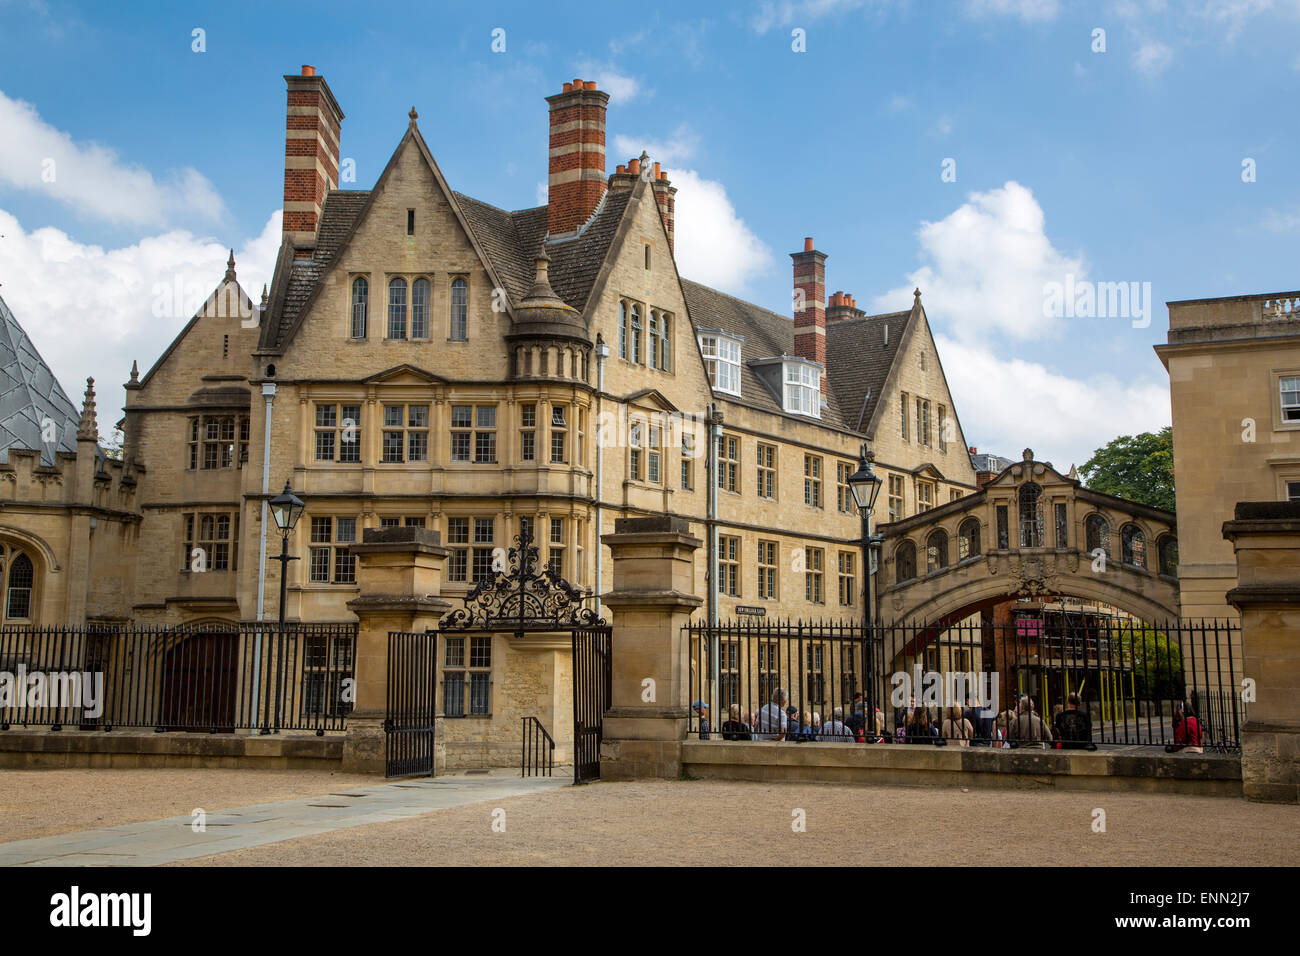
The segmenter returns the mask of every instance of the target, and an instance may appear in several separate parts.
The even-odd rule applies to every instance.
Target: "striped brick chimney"
[[[297,257],[309,256],[314,247],[323,203],[328,190],[337,188],[339,178],[340,132],[344,116],[327,83],[310,65],[303,65],[300,75],[286,75],[287,99],[283,219],[283,233],[293,241]]]
[[[802,309],[799,296],[794,299],[794,351],[797,356],[826,365],[826,333],[825,264],[826,254],[815,250],[813,238],[805,238],[803,251],[790,254],[793,261],[793,280],[795,293],[802,292]],[[821,376],[822,391],[826,391],[826,375]]]
[[[675,235],[674,231],[675,209],[675,196],[677,188],[671,186],[667,173],[661,170],[660,163],[654,162],[653,170],[652,186],[658,208],[665,227],[671,252],[675,252]]]
[[[550,110],[548,193],[548,235],[556,236],[574,232],[588,221],[606,190],[605,163],[606,114],[609,95],[597,89],[595,81],[575,80],[564,84],[560,93],[547,97]]]

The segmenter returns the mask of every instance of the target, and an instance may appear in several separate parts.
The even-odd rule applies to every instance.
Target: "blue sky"
[[[788,314],[791,253],[810,235],[827,255],[828,291],[846,290],[873,311],[905,309],[919,284],[969,443],[1015,457],[1026,444],[1064,469],[1113,436],[1168,423],[1167,377],[1151,350],[1167,329],[1166,300],[1294,289],[1300,222],[1299,0],[1068,3],[1051,0],[963,0],[947,3],[836,0],[767,4],[432,4],[70,3],[0,0],[0,291],[74,398],[87,374],[101,382],[101,407],[116,407],[133,357],[146,369],[189,316],[181,306],[159,308],[159,285],[209,290],[221,277],[227,246],[236,249],[241,281],[256,296],[278,243],[286,74],[309,62],[327,79],[345,111],[341,154],[356,161],[357,187],[368,188],[389,158],[415,105],[423,132],[453,187],[508,209],[537,205],[546,170],[546,96],[574,77],[597,79],[610,94],[608,169],[647,148],[678,184],[678,261],[682,273]],[[1069,275],[1081,281],[1149,283],[1155,306],[1144,329],[1128,318],[1045,317],[1044,285]],[[495,28],[505,30],[505,53],[492,52]],[[1243,182],[1243,160],[1253,160],[1254,182]],[[203,29],[204,52],[194,52],[193,30]]]

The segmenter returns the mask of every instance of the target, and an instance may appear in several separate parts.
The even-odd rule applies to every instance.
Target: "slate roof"
[[[827,352],[831,383],[844,411],[847,426],[856,431],[866,431],[882,394],[888,374],[895,360],[911,314],[910,310],[901,312],[830,322],[827,326]]]
[[[10,448],[40,449],[42,465],[53,465],[58,451],[77,453],[76,439],[80,418],[79,411],[66,394],[4,301],[0,297],[0,461],[7,461]],[[42,422],[46,419],[52,420],[58,428],[58,439],[52,445],[42,442]]]
[[[858,432],[865,431],[901,342],[910,311],[827,323],[827,403],[821,421]],[[683,278],[682,286],[691,318],[696,327],[717,329],[743,337],[741,397],[720,394],[720,398],[775,412],[783,410],[780,399],[771,392],[748,364],[752,360],[794,354],[794,326],[791,318]],[[889,325],[888,345],[884,344],[883,326]],[[870,395],[864,411],[864,399]]]

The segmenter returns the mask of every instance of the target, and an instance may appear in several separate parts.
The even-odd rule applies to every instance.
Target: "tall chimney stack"
[[[825,253],[815,250],[813,238],[805,238],[803,251],[790,254],[793,261],[793,281],[796,292],[802,292],[802,309],[800,298],[794,298],[794,351],[797,356],[825,365],[826,353]],[[826,375],[821,376],[822,391],[826,391]]]
[[[563,85],[562,92],[548,97],[550,118],[548,193],[548,235],[558,236],[574,232],[587,222],[597,207],[606,189],[605,164],[606,113],[609,95],[596,89],[595,81],[574,80]]]
[[[328,85],[311,65],[303,65],[300,75],[286,75],[287,97],[283,220],[283,234],[293,241],[296,257],[309,257],[314,248],[322,207],[327,191],[338,187],[341,125],[344,116]]]

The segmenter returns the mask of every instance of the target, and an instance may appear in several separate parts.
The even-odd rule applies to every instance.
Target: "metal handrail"
[[[555,742],[536,716],[524,716],[522,722],[521,776],[552,776]],[[547,746],[544,750],[541,745],[544,741]]]

